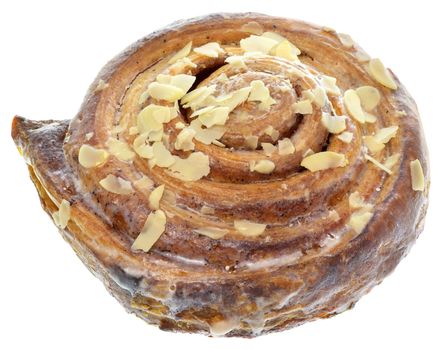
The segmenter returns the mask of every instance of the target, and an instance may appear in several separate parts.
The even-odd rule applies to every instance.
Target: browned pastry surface
[[[91,86],[76,117],[68,121],[30,121],[17,116],[13,121],[12,136],[27,162],[31,178],[37,188],[44,210],[54,216],[63,236],[90,270],[104,282],[110,292],[131,312],[162,329],[218,335],[251,337],[296,326],[310,320],[329,317],[352,307],[358,299],[389,274],[406,254],[422,230],[427,204],[429,169],[426,145],[415,103],[394,74],[384,68],[384,84],[397,84],[391,88],[382,85],[365,52],[347,37],[332,30],[293,20],[250,14],[216,14],[175,23],[138,41],[106,65]],[[138,115],[152,103],[176,114],[173,119],[160,123],[163,131],[158,140],[149,140],[149,144],[160,143],[182,162],[194,153],[208,158],[206,175],[200,176],[197,163],[182,166],[186,172],[191,166],[200,178],[192,181],[183,178],[170,166],[160,166],[160,156],[145,157],[134,144],[146,146],[151,133],[143,139]],[[161,94],[179,90],[169,86],[169,76],[180,75],[197,76],[189,91],[215,85],[210,102],[189,108],[179,99],[179,103],[156,98],[150,86],[158,80]],[[216,130],[220,136],[208,144],[197,139],[200,131],[193,125],[202,118],[190,115],[204,106],[220,106],[221,96],[228,107],[225,125],[217,124],[202,130]],[[142,229],[148,235],[144,221],[158,212],[165,216],[165,230],[158,235],[151,248],[131,248]],[[85,167],[77,158],[83,144],[107,153],[101,164]],[[311,171],[305,162],[312,153],[334,156],[328,169]],[[268,53],[254,54],[239,41],[255,34],[255,45],[285,44],[285,52],[271,46]],[[194,128],[193,150],[176,149],[175,143],[181,130]],[[367,101],[356,89],[363,86],[373,87],[380,97],[377,105],[365,112]],[[100,181],[110,175],[122,179],[124,193],[111,193]],[[343,116],[342,131],[334,131],[320,121],[327,116]],[[212,42],[220,43],[216,58],[207,56],[196,48]],[[150,193],[160,185],[164,185],[164,193],[156,209],[150,203]],[[240,88],[249,95],[233,108],[229,107],[229,97]],[[191,40],[192,48],[187,55],[170,64],[169,60]],[[58,223],[63,199],[70,209],[66,225]],[[345,92],[361,97],[359,113]],[[294,149],[280,155],[280,144],[288,139]],[[324,85],[324,75],[336,78],[336,87]],[[307,100],[312,105],[311,111],[300,110],[298,106]],[[324,95],[324,105],[318,105],[315,96],[318,91]],[[326,164],[327,158],[313,158],[312,165]],[[413,189],[417,180],[424,180],[424,190]],[[417,159],[424,174],[422,178],[412,162]],[[242,231],[241,220],[249,220],[249,231]],[[283,37],[263,36],[263,32],[275,32]],[[111,150],[108,139],[121,141]],[[377,142],[382,129],[390,135]],[[342,133],[352,141],[348,142],[337,137]],[[294,57],[294,44],[301,52]],[[257,144],[247,144],[250,135]],[[261,90],[263,97],[252,101]]]

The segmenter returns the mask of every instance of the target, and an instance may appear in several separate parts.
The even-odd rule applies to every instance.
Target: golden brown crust
[[[356,301],[393,270],[421,232],[427,205],[429,174],[427,151],[419,117],[414,101],[396,78],[398,89],[393,91],[377,83],[369,74],[366,63],[359,62],[355,54],[359,47],[344,47],[336,34],[302,22],[256,14],[216,14],[174,24],[139,41],[106,65],[92,85],[77,116],[70,121],[32,122],[16,116],[13,122],[12,135],[18,147],[22,149],[45,210],[53,215],[63,198],[71,203],[71,219],[62,234],[93,273],[99,276],[113,295],[131,312],[162,329],[249,337],[289,328],[317,318],[329,317],[352,307]],[[103,166],[87,169],[78,164],[78,151],[84,143],[103,149],[115,125],[127,125],[117,136],[131,145],[134,137],[127,132],[135,123],[135,117],[151,100],[138,104],[139,96],[156,77],[168,68],[168,59],[191,39],[195,48],[209,42],[219,42],[227,53],[217,58],[193,56],[193,61],[199,65],[190,71],[198,77],[198,87],[216,83],[224,94],[260,79],[269,87],[278,102],[265,114],[248,103],[238,109],[244,116],[260,114],[260,118],[242,121],[235,112],[229,119],[226,132],[221,140],[227,148],[195,142],[195,150],[208,155],[211,169],[209,175],[193,183],[178,180],[161,167],[148,168],[146,160],[136,156],[132,162],[125,162],[111,156]],[[309,77],[319,73],[335,77],[341,91],[366,85],[377,87],[382,99],[373,113],[379,118],[375,124],[361,124],[347,117],[347,130],[355,135],[351,143],[343,143],[320,124],[322,109],[314,107],[314,113],[304,116],[289,112],[303,90],[315,83]],[[274,31],[284,36],[301,50],[300,60],[308,69],[304,78],[289,77],[294,88],[285,92],[276,89],[279,80],[291,64],[281,59],[269,57],[247,59],[246,68],[236,71],[223,62],[241,39],[248,37],[248,22],[255,22],[264,31]],[[156,185],[165,184],[166,188],[160,207],[167,215],[166,230],[148,253],[130,250],[150,211],[148,193],[136,190],[128,196],[109,193],[98,184],[109,173],[133,182],[145,173]],[[267,159],[262,150],[247,150],[243,138],[250,132],[264,142],[272,141],[262,130],[271,125],[280,131],[280,138],[291,136],[296,152],[283,158],[277,154],[270,158],[277,167],[268,175],[252,171],[247,164],[252,160]],[[376,157],[381,163],[392,154],[401,154],[390,175],[366,161],[362,137],[390,125],[398,125],[397,134]],[[307,148],[317,152],[326,149],[347,155],[349,166],[310,173],[299,165]],[[372,205],[372,218],[361,233],[357,233],[347,224],[352,212],[348,198],[356,191]],[[243,219],[266,223],[267,229],[257,237],[245,237],[234,230],[233,221]],[[416,158],[422,164],[427,186],[424,192],[412,190],[409,163]],[[215,240],[194,231],[203,227],[220,227],[230,232],[222,238]],[[166,127],[171,143],[177,135],[176,121],[186,122],[185,115],[181,114]],[[341,97],[331,96],[329,100],[338,114],[347,114]],[[217,82],[219,73],[229,73],[233,84]],[[183,156],[183,151],[173,150],[173,154]],[[291,116],[285,121],[279,121],[283,115]],[[336,220],[329,214],[337,212]]]

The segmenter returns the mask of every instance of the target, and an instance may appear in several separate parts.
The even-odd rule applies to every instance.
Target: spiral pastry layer
[[[218,14],[177,22],[138,41],[106,65],[91,86],[77,116],[69,121],[30,121],[16,116],[11,134],[27,162],[43,206],[77,254],[127,310],[162,329],[216,335],[251,337],[296,326],[314,319],[330,317],[352,307],[357,300],[392,271],[422,231],[427,205],[429,174],[427,150],[415,103],[395,75],[377,59],[372,59],[346,34],[298,21],[250,13],[246,14]]]

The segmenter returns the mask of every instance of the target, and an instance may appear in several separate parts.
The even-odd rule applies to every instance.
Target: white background
[[[425,231],[409,254],[392,275],[359,302],[354,309],[331,319],[313,322],[295,329],[250,340],[209,338],[198,335],[175,334],[161,331],[126,313],[106,291],[101,283],[87,271],[41,209],[36,192],[28,177],[24,162],[19,156],[10,137],[10,124],[14,113],[33,119],[65,119],[75,116],[87,88],[101,67],[112,57],[137,39],[176,20],[219,11],[252,11],[301,19],[333,27],[339,31],[348,33],[373,56],[380,57],[385,64],[393,69],[417,101],[422,117],[431,156],[432,174],[436,174],[438,135],[435,128],[437,124],[437,20],[432,1],[358,1],[237,1],[174,1],[169,0],[104,2],[0,1],[0,144],[1,155],[0,228],[0,349],[155,349],[159,348],[198,349],[268,349],[282,348],[305,349],[437,349],[438,313],[438,257],[436,186],[432,185],[431,200]]]

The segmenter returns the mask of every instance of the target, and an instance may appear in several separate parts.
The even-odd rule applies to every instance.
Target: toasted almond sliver
[[[345,116],[339,116],[335,115],[333,116],[327,113],[323,113],[322,116],[321,121],[322,123],[330,133],[337,134],[345,130],[346,128]]]
[[[371,212],[366,208],[365,209],[361,209],[351,214],[348,224],[357,234],[360,234],[366,226],[374,214]]]
[[[324,75],[323,75],[320,80],[320,82],[322,86],[328,94],[334,95],[337,96],[341,95],[341,92],[339,88],[336,84],[336,78]]]
[[[396,135],[398,128],[398,126],[391,126],[389,127],[383,128],[377,131],[374,137],[378,142],[384,143],[384,144],[388,142]]]
[[[176,62],[180,59],[185,57],[188,56],[191,50],[192,46],[192,41],[191,41],[188,43],[180,50],[167,62],[170,64],[172,64]]]
[[[373,154],[378,152],[385,148],[385,144],[383,143],[378,141],[375,137],[376,136],[364,136],[363,139],[366,146],[369,151]]]
[[[135,153],[131,150],[127,143],[124,142],[112,137],[110,137],[107,141],[107,146],[110,154],[114,155],[116,158],[122,161],[130,161],[135,157]]]
[[[251,149],[255,150],[257,148],[258,144],[258,137],[256,136],[250,135],[252,136],[246,136],[244,141],[245,145],[249,147]]]
[[[151,82],[153,83],[149,84],[147,92],[153,98],[160,100],[165,100],[169,102],[174,102],[181,98],[184,94],[183,90],[175,86],[169,84],[165,84],[156,82]]]
[[[351,142],[353,138],[353,134],[352,132],[344,131],[344,132],[338,135],[337,134],[337,138],[341,140],[341,141],[345,143],[349,143]]]
[[[149,214],[142,230],[138,236],[133,243],[131,248],[134,250],[143,250],[144,252],[148,252],[160,237],[165,230],[166,221],[166,217],[165,213],[161,210],[157,210]]]
[[[156,210],[159,209],[159,204],[164,192],[165,186],[166,185],[161,185],[156,188],[150,193],[148,201],[149,201],[149,205],[152,210]]]
[[[279,141],[278,142],[278,146],[279,152],[278,150],[279,155],[286,155],[295,153],[295,148],[292,142],[289,138],[285,138]]]
[[[400,156],[399,152],[388,157],[383,164],[386,168],[391,169],[393,168],[400,158]]]
[[[277,41],[267,37],[262,36],[250,35],[250,37],[243,39],[240,40],[240,47],[246,52],[260,52],[264,54],[268,54],[273,47],[278,43]]]
[[[214,227],[205,227],[201,228],[198,228],[193,231],[195,232],[208,237],[212,239],[219,239],[225,236],[229,231],[225,229],[222,229]]]
[[[70,219],[71,215],[71,211],[70,204],[67,200],[63,199],[62,199],[61,203],[57,211],[52,214],[52,217],[55,223],[60,229],[64,229],[67,225]]]
[[[91,168],[96,167],[105,163],[108,157],[108,152],[102,149],[98,149],[84,143],[80,148],[78,156],[78,160],[80,165],[86,168]]]
[[[185,159],[179,157],[175,157],[176,161],[169,169],[171,170],[173,176],[178,178],[184,181],[196,181],[209,174],[210,170],[209,161],[209,157],[201,152],[195,152],[191,153],[189,157]]]
[[[234,222],[234,226],[237,231],[241,234],[248,237],[252,237],[261,235],[265,230],[267,225],[253,222],[246,220],[235,220]]]
[[[375,58],[376,59],[371,59],[369,63],[369,70],[372,77],[378,82],[384,86],[393,90],[397,90],[397,85],[388,70],[379,59]]]
[[[416,160],[410,162],[411,181],[412,185],[412,189],[415,191],[424,191],[425,183],[424,177],[424,173],[420,162],[417,158]]]
[[[325,151],[323,152],[315,153],[310,155],[306,157],[302,160],[301,165],[306,168],[312,172],[329,169],[331,168],[344,167],[348,164],[348,160],[346,158],[344,154],[342,154],[330,151]]]
[[[175,149],[177,150],[181,150],[185,151],[194,150],[195,146],[192,140],[196,133],[195,130],[188,128],[183,128],[178,135],[175,142]]]
[[[311,101],[306,99],[306,100],[299,101],[293,104],[292,107],[292,108],[295,113],[304,114],[311,114],[313,111],[313,109]]]
[[[214,58],[217,58],[220,54],[225,52],[217,42],[210,42],[194,49],[193,51],[201,55]]]
[[[253,168],[253,171],[264,174],[268,174],[272,173],[275,168],[275,163],[269,160],[260,160],[256,162],[252,168]]]
[[[271,157],[273,153],[277,150],[277,147],[270,143],[261,143],[262,149],[263,147],[263,152],[266,156]]]
[[[379,91],[375,87],[369,86],[363,86],[356,89],[356,92],[360,99],[361,105],[365,111],[369,111],[368,112],[372,110],[379,104],[380,100],[380,95]]]
[[[378,161],[374,158],[370,156],[367,154],[365,154],[364,157],[366,159],[382,170],[386,172],[390,175],[392,174],[392,171]]]
[[[130,194],[134,191],[133,190],[131,183],[119,177],[117,177],[111,174],[108,174],[104,179],[100,180],[99,184],[106,190],[112,193],[124,195]]]
[[[361,106],[360,99],[358,95],[355,90],[350,89],[344,92],[344,102],[347,110],[351,117],[352,117],[356,120],[361,123],[365,123],[365,118],[364,113]]]

